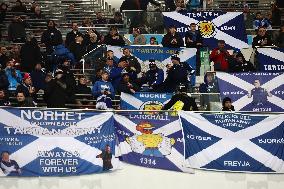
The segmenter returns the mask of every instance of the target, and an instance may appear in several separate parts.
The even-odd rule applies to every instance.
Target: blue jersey
[[[268,93],[266,89],[259,87],[260,88],[256,88],[252,89],[251,94],[253,97],[253,104],[258,105],[262,105],[268,101],[267,97],[268,95]]]

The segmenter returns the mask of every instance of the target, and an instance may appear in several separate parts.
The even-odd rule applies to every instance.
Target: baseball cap
[[[180,61],[180,59],[177,55],[173,55],[172,54],[171,59],[175,60]]]
[[[28,74],[30,73],[25,73],[23,79],[24,82],[27,78],[28,79],[32,77]]]

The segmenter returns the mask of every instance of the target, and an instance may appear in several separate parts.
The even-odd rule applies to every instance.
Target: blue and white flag
[[[122,115],[114,114],[115,124],[119,145],[118,143],[118,153],[120,155],[122,160],[132,164],[146,167],[170,170],[188,172],[192,172],[192,170],[183,166],[184,160],[183,152],[184,148],[183,140],[180,123],[178,117],[171,117],[164,114],[150,114],[146,115],[144,114],[126,113]]]
[[[179,57],[181,62],[185,62],[191,66],[195,71],[196,67],[196,56],[197,50],[194,48],[179,48],[181,49],[173,48],[168,48],[152,46],[128,46],[122,47],[112,46],[108,46],[107,48],[108,50],[112,50],[114,53],[114,58],[116,62],[123,56],[123,48],[127,48],[130,50],[132,57],[133,55],[137,59],[141,66],[141,71],[146,73],[149,69],[149,59],[154,59],[156,64],[158,68],[162,69],[164,72],[164,78],[166,78],[166,65],[171,62],[171,56],[175,54],[178,50],[179,52],[178,58]],[[191,79],[191,84],[195,86],[195,75],[192,75],[190,79]]]
[[[113,113],[96,113],[88,111],[74,111],[70,110],[66,111],[49,109],[42,110],[38,109],[20,109],[6,108],[0,110],[0,151],[1,155],[0,176],[66,176],[97,173],[109,170],[117,169],[119,165],[119,160],[114,156],[116,141],[115,130],[113,124]]]
[[[244,17],[242,12],[210,12],[206,11],[198,12],[189,12],[183,11],[185,12],[163,12],[164,18],[164,22],[167,28],[172,25],[175,25],[177,28],[177,30],[183,37],[189,26],[192,22],[193,23],[197,24],[199,30],[204,39],[204,45],[210,48],[217,48],[217,40],[225,40],[226,44],[235,49],[249,48],[249,46],[247,43],[247,38],[245,30]]]
[[[230,97],[234,106],[236,111],[246,111],[269,112],[284,112],[284,73],[262,73],[264,72],[256,73],[238,73],[230,74],[221,72],[217,72],[216,75],[218,79],[218,82],[221,98]]]
[[[259,70],[262,72],[284,72],[284,48],[257,48],[257,53],[258,51],[257,58],[258,63],[259,67]]]
[[[284,173],[284,114],[272,115],[263,115],[241,114],[234,113],[218,114],[200,114],[189,112],[181,112],[180,115],[184,136],[185,144],[185,153],[186,165],[193,168],[215,170],[246,172],[269,172]]]
[[[142,92],[138,92],[134,94],[133,95],[125,93],[121,93],[120,100],[120,108],[123,110],[161,110],[164,105],[165,104],[171,99],[172,95],[173,94],[167,93],[160,93]]]

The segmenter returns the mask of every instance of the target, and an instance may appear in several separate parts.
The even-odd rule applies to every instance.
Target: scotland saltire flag
[[[141,71],[146,73],[149,69],[149,61],[150,59],[154,59],[156,63],[156,65],[164,71],[164,78],[166,78],[166,65],[171,62],[171,56],[175,54],[178,50],[179,55],[177,56],[179,57],[181,62],[185,62],[189,64],[195,71],[196,67],[196,56],[197,50],[194,48],[168,48],[152,46],[129,46],[123,47],[111,46],[107,46],[107,50],[112,50],[114,53],[114,58],[116,62],[123,56],[123,48],[127,48],[130,50],[132,57],[133,55],[137,59],[141,66]],[[192,75],[190,79],[191,79],[191,84],[195,86],[195,75]]]
[[[216,114],[200,114],[189,112],[181,112],[180,115],[184,136],[185,144],[185,153],[186,165],[193,168],[215,170],[233,171],[242,172],[269,172],[284,173],[284,116],[283,114],[273,115],[263,115],[241,114],[234,113]]]
[[[257,59],[259,67],[259,70],[262,72],[284,72],[284,48],[257,48]]]
[[[120,108],[124,110],[161,110],[164,105],[165,104],[171,99],[172,95],[173,94],[167,93],[160,93],[142,92],[138,92],[134,94],[121,93],[120,100]]]
[[[196,23],[200,32],[204,39],[204,45],[210,48],[217,48],[217,40],[225,40],[226,44],[235,49],[249,48],[249,46],[247,43],[247,38],[245,30],[244,19],[242,12],[210,12],[206,11],[198,12],[190,12],[183,11],[179,12],[163,12],[165,25],[167,28],[172,25],[175,25],[177,28],[177,30],[183,37],[188,28],[191,23]]]
[[[42,110],[36,109],[18,109],[6,108],[0,110],[0,152],[2,156],[0,167],[0,176],[72,176],[76,175],[97,173],[105,171],[117,169],[119,165],[119,159],[114,157],[116,141],[115,132],[113,124],[113,117],[112,113],[97,113],[85,111],[74,111],[70,110],[66,111],[49,109]]]
[[[192,170],[183,166],[184,160],[183,152],[184,148],[183,140],[180,123],[178,117],[171,117],[164,114],[144,114],[126,113],[122,115],[115,114],[115,124],[118,140],[117,155],[120,155],[122,161],[132,164],[146,167],[178,171],[193,173]]]
[[[230,74],[221,72],[217,72],[216,77],[217,75],[220,94],[222,99],[228,96],[231,98],[236,111],[246,111],[269,112],[284,112],[284,73],[266,73],[262,72],[258,73],[238,73]]]

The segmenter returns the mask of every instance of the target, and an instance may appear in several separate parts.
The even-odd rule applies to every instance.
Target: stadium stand
[[[21,71],[21,60],[17,60],[15,56],[11,58],[13,48],[18,45],[22,46],[24,41],[12,40],[9,36],[8,30],[11,26],[16,15],[19,22],[24,24],[21,27],[27,34],[35,38],[40,48],[41,55],[40,62],[45,70],[42,72],[46,74],[48,71],[55,72],[55,67],[49,68],[50,61],[56,61],[55,65],[60,64],[67,58],[60,59],[61,57],[46,54],[46,47],[41,41],[42,34],[47,28],[47,21],[52,20],[56,22],[56,27],[60,32],[64,41],[67,33],[71,31],[72,23],[77,23],[79,27],[78,31],[82,34],[83,48],[91,44],[91,48],[87,51],[78,46],[73,47],[72,51],[75,56],[79,53],[82,58],[83,63],[79,61],[69,67],[67,72],[74,73],[76,82],[79,82],[79,77],[83,75],[87,78],[89,87],[93,87],[95,75],[97,72],[98,65],[103,64],[106,59],[106,48],[104,45],[104,38],[109,32],[112,36],[112,28],[118,28],[119,35],[124,35],[124,40],[127,45],[131,45],[131,41],[130,37],[133,30],[138,28],[142,35],[151,37],[154,34],[165,34],[166,28],[163,23],[163,17],[161,11],[165,10],[167,6],[167,1],[159,1],[160,6],[150,5],[147,12],[138,10],[122,10],[122,15],[123,23],[115,23],[113,20],[116,11],[104,0],[87,1],[57,0],[50,1],[46,0],[41,0],[34,2],[27,0],[22,0],[23,4],[27,9],[22,12],[12,12],[15,2],[13,1],[3,1],[8,7],[7,11],[1,9],[1,20],[1,47],[4,49],[0,51],[3,59],[2,69],[5,69],[7,59],[15,58],[14,63]],[[257,12],[263,12],[271,22],[276,7],[271,8],[271,1],[265,0],[240,1],[222,0],[215,0],[199,6],[196,10],[205,11],[237,11],[244,12],[246,21],[246,32],[250,41],[255,37],[257,33],[252,27],[252,22]],[[199,85],[203,83],[204,74],[208,71],[214,71],[213,64],[209,67],[203,66],[201,69],[201,74],[196,79],[196,85],[191,87],[190,93],[195,97],[199,107],[203,109],[199,99],[206,94],[201,94],[199,90]],[[93,98],[91,94],[74,94],[77,102],[81,99],[87,103],[76,103],[73,100],[66,104],[66,107],[79,107],[94,108],[97,100]],[[44,97],[44,89],[38,91],[36,101],[36,106],[47,106]],[[268,32],[274,40],[277,38],[280,25],[278,21]],[[120,97],[117,94],[113,100],[113,106],[115,109],[119,108]],[[10,90],[10,100],[12,104],[16,104],[16,95]],[[256,63],[251,55],[244,50],[243,51],[245,58],[250,57],[253,64]],[[207,49],[201,53],[208,59],[203,61],[209,61],[209,50]],[[276,8],[280,11],[282,24],[284,17],[283,8]],[[105,23],[98,22],[98,12],[102,17],[105,21]],[[34,9],[40,10],[42,16],[35,16]],[[79,41],[80,37],[75,33],[74,41]],[[6,59],[4,59],[4,54],[7,54]],[[2,52],[6,48],[8,52]],[[234,52],[229,50],[230,54]]]

